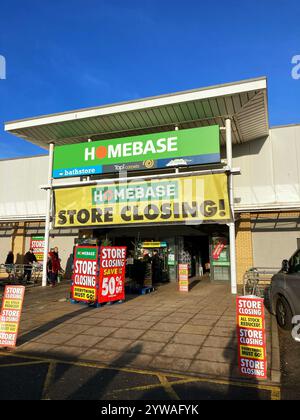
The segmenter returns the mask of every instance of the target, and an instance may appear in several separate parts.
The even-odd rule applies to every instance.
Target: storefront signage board
[[[250,377],[258,379],[267,379],[267,364],[266,341],[265,322],[264,299],[246,296],[247,297],[237,297],[237,325],[238,347],[238,359],[239,371],[242,376]]]
[[[181,177],[162,179],[158,179],[136,182],[138,181],[105,184],[98,187],[91,186],[61,189],[55,190],[55,227],[59,228],[128,225],[177,223],[178,224],[193,224],[218,222],[219,223],[227,223],[231,218],[228,196],[227,174],[215,174],[211,175]]]
[[[53,178],[60,178],[75,177],[138,170],[145,170],[216,163],[220,162],[220,134],[219,125],[158,133],[114,139],[60,146],[54,147]]]

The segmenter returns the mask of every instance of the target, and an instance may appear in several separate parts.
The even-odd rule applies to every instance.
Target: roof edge
[[[86,108],[58,113],[23,119],[13,121],[5,122],[4,129],[9,132],[15,130],[48,124],[87,118],[97,116],[112,114],[158,106],[172,104],[176,97],[176,102],[186,102],[190,100],[201,99],[245,92],[252,90],[267,89],[267,77],[262,77],[223,84],[206,87],[157,96],[144,98],[132,101],[122,102],[99,106],[99,107]],[[234,89],[230,93],[230,87]],[[248,88],[244,89],[247,84]]]

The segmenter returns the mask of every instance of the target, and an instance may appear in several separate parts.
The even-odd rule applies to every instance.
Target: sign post
[[[238,346],[238,350],[239,370],[241,375],[258,379],[267,379],[267,364],[266,343],[265,322],[264,299],[259,298],[246,296],[248,297],[237,297],[237,324]]]
[[[16,347],[16,344],[19,327],[24,297],[25,291],[25,286],[6,286],[4,293],[0,318],[0,347],[5,347],[12,348]]]

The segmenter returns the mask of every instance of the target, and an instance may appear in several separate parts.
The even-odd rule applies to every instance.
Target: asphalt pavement
[[[282,383],[281,394],[281,398],[284,400],[300,400],[300,363],[299,365],[300,357],[300,342],[297,342],[293,339],[290,331],[284,331],[279,328],[280,355],[281,357],[281,370],[282,374],[281,379]]]

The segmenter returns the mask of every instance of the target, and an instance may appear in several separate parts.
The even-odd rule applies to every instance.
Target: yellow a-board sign
[[[55,190],[55,227],[79,227],[141,224],[182,223],[220,222],[227,223],[230,219],[230,212],[228,196],[227,178],[226,174],[181,177],[140,181],[133,181],[109,183],[96,186],[90,186],[60,189]]]

